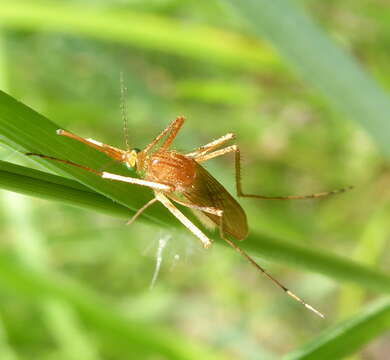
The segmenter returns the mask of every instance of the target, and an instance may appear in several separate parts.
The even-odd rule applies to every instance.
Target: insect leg
[[[157,199],[186,227],[200,240],[205,248],[211,247],[211,240],[197,227],[181,212],[177,209],[171,201],[161,192],[155,191],[155,195]]]
[[[139,209],[131,218],[126,224],[129,225],[131,225],[146,209],[151,205],[157,201],[157,199],[155,198],[153,198]]]
[[[277,286],[281,289],[288,295],[301,304],[306,308],[322,318],[324,318],[324,315],[302,299],[292,292],[281,283],[269,273],[262,267],[251,257],[243,250],[232,241],[225,237],[222,226],[223,222],[221,216],[220,227],[219,225],[220,230],[220,234],[221,238],[225,241],[235,250],[257,269],[260,272],[273,282]]]
[[[172,191],[171,187],[167,185],[155,182],[144,180],[142,179],[123,176],[107,172],[102,172],[101,175],[102,178],[107,179],[134,184],[149,187],[155,190],[166,191]]]
[[[321,317],[324,318],[323,314],[314,308],[299,297],[288,289],[270,274],[262,267],[251,257],[243,250],[232,241],[227,238],[224,233],[223,226],[223,210],[215,208],[198,206],[191,204],[185,202],[177,201],[179,203],[190,208],[191,208],[211,213],[220,217],[219,225],[219,229],[220,237],[232,247],[236,251],[242,256],[253,266],[259,271],[272,281],[275,285],[282,289],[285,293],[300,303],[308,309],[316,314]],[[176,201],[176,199],[173,200]]]
[[[124,160],[124,151],[106,144],[100,142],[93,139],[87,138],[83,138],[65,130],[59,129],[56,131],[57,135],[64,136],[73,139],[97,150],[104,153],[111,158],[116,161],[123,162]]]
[[[208,207],[198,206],[194,204],[183,201],[179,199],[171,194],[169,194],[168,197],[175,202],[186,207],[197,210],[212,214],[214,215],[221,216],[223,211],[217,208],[213,207]]]
[[[235,138],[235,134],[231,133],[229,133],[211,142],[196,149],[190,153],[186,154],[187,157],[195,158],[204,155],[209,152],[221,146],[228,141]]]
[[[237,145],[232,145],[222,149],[214,151],[214,152],[207,154],[200,154],[199,156],[195,157],[195,161],[198,162],[198,163],[207,161],[213,158],[218,157],[225,154],[238,151],[237,150]]]
[[[330,191],[326,192],[316,193],[308,195],[300,195],[278,196],[269,196],[254,194],[247,194],[242,191],[241,178],[241,161],[240,150],[238,145],[232,145],[205,155],[198,156],[194,159],[198,162],[203,162],[211,159],[231,152],[235,152],[235,170],[236,188],[237,196],[241,197],[256,198],[267,200],[285,200],[304,199],[319,198],[337,194],[342,193],[349,190],[353,188],[352,186],[340,189]]]
[[[151,143],[147,145],[143,151],[145,153],[146,153],[152,149],[166,134],[170,132],[170,133],[165,141],[161,147],[161,148],[166,150],[172,142],[176,136],[178,132],[182,126],[185,120],[185,118],[181,116],[179,116],[166,127]]]
[[[155,190],[172,191],[171,187],[167,185],[137,178],[128,177],[110,173],[108,172],[104,172],[98,171],[89,167],[75,163],[70,161],[57,158],[41,154],[33,153],[26,153],[26,155],[31,156],[36,156],[41,158],[55,161],[59,162],[76,167],[94,174],[102,178],[107,179],[129,183],[144,186],[151,188]]]

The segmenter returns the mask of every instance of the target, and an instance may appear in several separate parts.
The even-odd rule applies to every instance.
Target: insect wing
[[[190,191],[186,191],[181,194],[195,205],[203,207],[211,207],[223,210],[223,232],[229,234],[238,240],[242,240],[247,236],[248,230],[246,216],[242,208],[238,203],[220,183],[205,169],[200,165],[196,163],[196,177],[193,185]],[[220,217],[216,215],[204,212],[202,213],[212,220],[218,227],[220,223]]]

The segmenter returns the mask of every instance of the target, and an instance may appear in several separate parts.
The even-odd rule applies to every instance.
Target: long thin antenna
[[[124,135],[126,150],[130,150],[128,135],[128,115],[126,103],[127,92],[127,88],[125,85],[123,72],[121,70],[120,75],[120,81],[121,101],[120,107],[121,109],[121,114],[123,123]]]
[[[270,274],[256,262],[244,251],[234,243],[230,240],[225,237],[226,236],[221,236],[228,244],[244,257],[248,261],[258,270],[272,281],[276,285],[284,291],[288,295],[301,304],[306,308],[322,318],[326,317],[319,311],[306,302],[288,289]]]

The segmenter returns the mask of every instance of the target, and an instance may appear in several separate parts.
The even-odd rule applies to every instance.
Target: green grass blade
[[[148,14],[125,11],[121,8],[117,11],[101,11],[92,7],[81,6],[75,3],[69,5],[51,2],[11,1],[3,0],[1,4],[0,19],[0,25],[9,29],[57,32],[67,33],[79,36],[85,36],[101,40],[126,44],[148,50],[157,50],[162,52],[240,69],[259,70],[274,68],[279,62],[271,50],[259,43],[250,43],[243,37],[236,34],[206,26],[191,24],[182,25],[180,21]]]
[[[390,292],[390,277],[383,273],[338,256],[313,249],[306,248],[260,234],[251,234],[246,241],[239,245],[254,255],[289,264],[295,267],[320,273],[338,280],[356,283],[362,287],[381,292]],[[0,161],[0,187],[23,194],[62,202],[72,205],[105,213],[114,216],[128,218],[130,209],[112,201],[100,194],[94,192],[74,181],[39,171]],[[174,219],[170,219],[170,226],[180,226]]]
[[[352,259],[368,266],[381,263],[382,254],[386,251],[389,229],[389,225],[388,221],[389,215],[389,211],[388,206],[381,206],[378,203],[378,207],[371,216],[366,218],[363,230],[352,255]],[[353,313],[364,301],[366,295],[364,289],[354,286],[344,286],[339,295],[339,313],[341,317],[345,317]]]
[[[246,250],[251,254],[256,254],[261,257],[268,258],[278,262],[288,263],[292,266],[316,272],[327,276],[341,282],[352,282],[368,289],[374,290],[378,292],[390,292],[390,276],[382,272],[364,265],[359,264],[351,260],[327,252],[296,245],[291,243],[270,237],[264,234],[252,234],[243,242],[239,246]]]
[[[228,0],[231,5],[250,25],[253,31],[262,38],[266,37],[304,79],[310,84],[318,88],[328,101],[366,129],[386,155],[390,156],[390,102],[388,97],[375,81],[367,74],[363,70],[353,58],[335,45],[327,35],[294,3],[287,0],[244,0],[240,1]]]
[[[381,300],[363,309],[360,313],[348,320],[328,329],[313,341],[290,353],[283,360],[311,360],[309,359],[317,360],[340,359],[352,354],[370,341],[386,331],[390,328],[390,299],[381,299]]]
[[[79,316],[93,326],[96,332],[98,332],[103,342],[108,340],[119,349],[127,350],[130,354],[139,354],[158,355],[170,359],[187,360],[208,359],[221,359],[217,355],[191,343],[179,335],[156,326],[152,327],[128,319],[102,300],[93,292],[62,276],[51,273],[37,271],[19,264],[13,259],[6,258],[4,255],[0,255],[0,285],[3,290],[15,292],[39,303],[42,301],[42,294],[62,300],[78,312]]]
[[[4,230],[6,231],[12,231],[13,251],[24,265],[29,269],[36,269],[44,272],[50,272],[51,261],[50,257],[50,253],[47,249],[45,235],[36,228],[36,223],[33,219],[34,206],[29,198],[23,197],[10,192],[4,192],[0,194],[0,205],[4,210],[7,225]],[[98,360],[97,350],[96,346],[85,330],[71,307],[62,301],[42,294],[41,297],[40,311],[58,348],[58,351],[61,355],[70,360],[79,360],[80,357],[86,360]]]
[[[101,212],[114,216],[129,218],[132,211],[124,206],[114,202],[108,198],[88,188],[73,180],[6,162],[0,160],[0,187],[6,190],[12,191],[26,195],[51,200],[59,201],[66,204]]]
[[[118,216],[125,216],[127,207],[129,215],[151,198],[150,190],[131,185],[107,181],[79,169],[59,163],[51,163],[43,161],[45,165],[73,177],[86,186],[76,185],[73,181],[4,163],[0,163],[0,169],[3,173],[1,181],[7,189],[32,194],[36,191],[36,195],[61,199],[68,198],[67,203],[74,201],[76,205],[91,208]],[[30,151],[48,154],[59,157],[66,153],[67,159],[85,164],[95,168],[100,168],[106,161],[106,157],[92,149],[88,149],[82,144],[55,135],[55,130],[57,126],[44,117],[0,91],[0,135],[8,145],[23,152]],[[278,261],[286,262],[294,266],[321,273],[338,280],[355,282],[361,286],[378,291],[386,292],[390,291],[390,277],[378,271],[365,267],[343,258],[316,250],[306,248],[259,234],[252,234],[241,245],[252,254]],[[150,209],[145,219],[164,226],[179,226],[178,222],[162,207],[157,206]],[[116,170],[121,173],[124,169],[118,165]]]
[[[17,354],[16,352],[9,343],[8,336],[7,338],[6,328],[3,322],[2,315],[1,313],[0,320],[0,358],[4,360],[16,360],[20,359]]]
[[[64,158],[77,163],[84,164],[96,169],[101,169],[107,161],[105,155],[69,139],[56,135],[56,130],[59,126],[6,94],[0,91],[0,140],[12,148],[22,153],[31,152],[45,154],[60,158]],[[130,209],[129,217],[152,197],[151,190],[116,182],[110,182],[71,166],[55,162],[42,161],[41,163],[57,172],[72,177],[97,192]],[[170,216],[157,205],[150,208],[151,220],[162,225],[170,223]],[[120,165],[114,164],[111,171],[128,175],[130,171]],[[32,160],[40,161],[36,158]]]

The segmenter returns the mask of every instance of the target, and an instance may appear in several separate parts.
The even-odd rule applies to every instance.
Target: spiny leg
[[[186,154],[187,157],[195,158],[201,156],[202,156],[211,151],[221,146],[228,141],[235,138],[235,134],[231,133],[229,133],[209,143],[198,148],[191,152]]]
[[[178,210],[170,200],[161,192],[155,191],[155,195],[158,200],[188,229],[200,240],[205,248],[211,247],[211,240],[197,227],[182,213]]]
[[[59,162],[76,167],[94,174],[102,178],[107,179],[129,183],[144,186],[151,188],[155,190],[166,191],[172,191],[171,187],[167,185],[149,181],[141,179],[123,176],[107,172],[101,172],[86,166],[75,163],[70,161],[49,156],[41,154],[35,153],[26,153],[26,155],[31,156],[36,156],[44,159],[51,160]]]
[[[142,152],[145,153],[149,152],[169,131],[170,133],[165,141],[161,147],[161,149],[167,149],[174,139],[182,126],[185,120],[185,118],[181,116],[179,116],[166,127],[150,144],[148,144]]]
[[[351,186],[344,188],[331,191],[318,193],[307,195],[300,195],[278,196],[269,196],[254,194],[247,194],[243,193],[241,183],[241,162],[240,151],[238,145],[232,145],[205,155],[198,156],[194,159],[198,162],[203,162],[222,155],[233,152],[235,153],[235,172],[236,188],[237,196],[241,197],[256,198],[267,200],[285,200],[304,199],[319,198],[337,194],[342,193],[349,190],[354,187]]]

